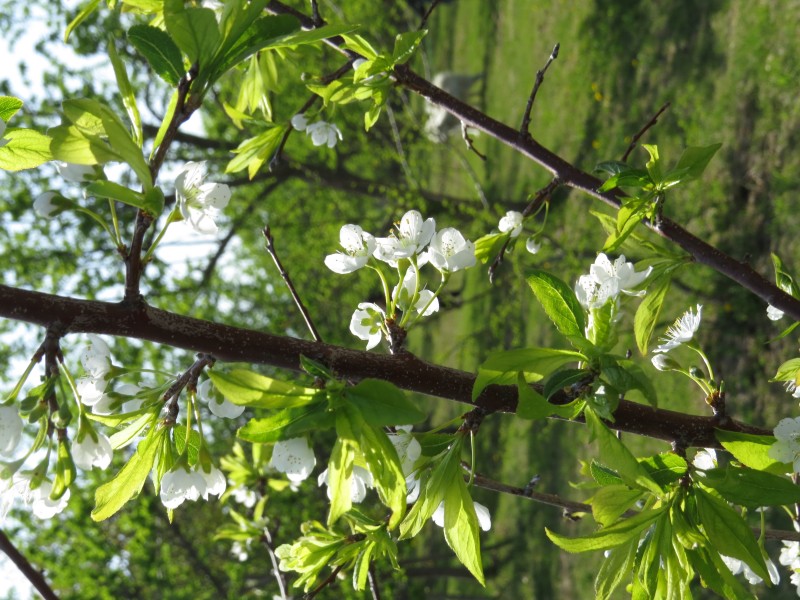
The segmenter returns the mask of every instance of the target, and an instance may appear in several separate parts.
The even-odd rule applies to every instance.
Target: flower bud
[[[657,354],[652,357],[651,361],[654,367],[660,371],[681,370],[681,365],[677,361],[665,354]]]

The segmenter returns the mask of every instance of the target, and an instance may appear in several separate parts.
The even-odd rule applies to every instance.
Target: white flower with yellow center
[[[177,177],[175,183],[176,195],[180,212],[189,225],[199,233],[208,234],[215,234],[218,230],[215,220],[220,210],[227,206],[231,195],[230,189],[226,184],[212,183],[205,183],[207,168],[205,162],[188,162]]]
[[[338,274],[347,274],[364,267],[376,248],[375,238],[370,234],[364,231],[359,225],[347,224],[340,229],[340,243],[344,251],[326,256],[324,262],[327,267]]]
[[[476,264],[476,259],[474,245],[471,241],[466,240],[460,232],[453,228],[445,228],[436,233],[432,239],[428,251],[428,257],[431,264],[443,273],[449,273],[472,267]]]

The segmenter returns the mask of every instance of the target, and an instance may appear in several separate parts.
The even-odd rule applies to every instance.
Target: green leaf
[[[215,15],[213,10],[205,8],[184,7],[183,0],[164,0],[164,19],[167,31],[172,39],[189,59],[190,63],[198,63],[201,72],[205,73],[218,46],[220,35]]]
[[[0,119],[8,123],[10,120],[18,111],[23,106],[23,102],[18,98],[11,96],[0,96]]]
[[[657,184],[661,182],[663,178],[660,157],[657,145],[645,144],[640,145],[648,152],[650,158],[646,165],[647,170],[653,183]]]
[[[64,35],[64,42],[67,42],[73,30],[78,26],[98,8],[101,0],[90,0],[78,13],[68,25],[66,28]]]
[[[105,180],[91,182],[86,188],[87,194],[95,197],[112,199],[137,208],[144,208],[146,203],[144,195],[114,182]]]
[[[740,462],[746,466],[761,471],[765,471],[776,474],[782,474],[792,471],[792,466],[775,460],[768,455],[769,449],[775,442],[775,438],[771,436],[762,436],[719,429],[715,429],[715,435],[725,449],[729,452]]]
[[[632,540],[638,540],[640,533],[649,527],[658,519],[666,516],[666,505],[659,508],[643,511],[633,517],[619,521],[612,525],[603,528],[587,536],[576,538],[568,538],[555,533],[545,527],[546,534],[550,540],[563,550],[572,553],[578,553],[599,550],[605,550],[619,546]]]
[[[599,455],[602,463],[615,469],[623,480],[630,486],[648,490],[657,495],[662,495],[662,489],[653,479],[644,467],[640,465],[628,448],[622,443],[599,418],[593,410],[585,409],[584,414],[586,422],[599,444]]]
[[[444,527],[445,539],[461,563],[465,565],[481,585],[485,586],[485,582],[481,562],[480,545],[478,521],[473,502],[463,478],[459,477],[450,484],[444,496]]]
[[[753,509],[762,506],[775,506],[792,504],[800,502],[800,488],[787,478],[761,471],[732,466],[725,468],[717,468],[698,472],[696,476],[705,486],[715,489],[724,499],[732,503]]]
[[[574,338],[585,339],[584,331],[585,327],[585,314],[572,289],[560,279],[550,273],[540,270],[536,270],[527,278],[528,282],[537,298],[542,305],[548,317],[553,321],[560,333],[571,339]]]
[[[685,551],[691,565],[700,577],[703,585],[715,591],[723,598],[734,600],[756,600],[756,596],[749,592],[738,578],[732,574],[730,570],[716,551],[700,546]]]
[[[264,163],[272,158],[289,126],[271,126],[265,131],[254,137],[244,141],[233,151],[236,156],[226,166],[225,173],[233,173],[248,168],[248,176],[252,179]]]
[[[506,240],[509,239],[509,233],[492,233],[481,237],[474,242],[475,246],[475,255],[477,260],[486,263],[490,258],[494,258],[499,252]]]
[[[193,466],[197,464],[199,458],[202,441],[199,432],[193,429],[189,430],[188,441],[188,448],[186,443],[187,431],[186,427],[177,426],[173,430],[173,436],[177,451],[180,456],[186,452],[189,466]]]
[[[208,374],[214,385],[226,399],[237,405],[260,408],[281,409],[304,406],[312,402],[319,394],[320,390],[309,388],[278,380],[251,371],[240,369],[235,369],[228,372],[209,369]]]
[[[255,443],[270,443],[292,438],[311,431],[328,429],[334,426],[333,416],[326,410],[326,403],[319,402],[304,406],[284,409],[265,418],[254,418],[237,431],[237,436],[241,439]]]
[[[28,129],[7,128],[3,139],[8,142],[0,148],[0,169],[8,171],[17,171],[36,167],[52,159],[51,146],[51,138],[36,131]]]
[[[371,60],[375,59],[378,55],[377,51],[365,38],[358,34],[354,33],[348,34],[342,34],[346,47],[356,52],[366,59]]]
[[[616,471],[593,460],[592,460],[589,466],[589,472],[595,482],[602,486],[623,485],[624,483]]]
[[[545,382],[543,388],[543,395],[548,401],[554,395],[563,391],[568,394],[574,393],[572,389],[574,385],[581,388],[592,382],[594,377],[592,373],[583,369],[566,369],[553,373]]]
[[[349,419],[343,412],[339,411],[336,416],[336,430],[337,438],[333,448],[328,466],[328,483],[330,498],[330,509],[328,519],[329,527],[341,516],[350,510],[352,505],[351,494],[353,468],[358,447]]]
[[[800,377],[800,358],[794,358],[784,362],[780,365],[776,374],[770,381],[790,381],[797,384]]]
[[[409,59],[421,42],[428,30],[417,30],[396,35],[394,48],[391,59],[393,64],[397,64],[405,62]]]
[[[663,453],[640,459],[639,462],[647,471],[656,483],[662,486],[666,486],[675,482],[686,474],[688,467],[686,460],[677,454],[671,453]]]
[[[620,359],[616,365],[604,366],[602,369],[602,375],[615,390],[622,394],[632,390],[636,390],[640,392],[648,403],[653,407],[657,407],[657,393],[649,377],[646,376],[640,366],[631,360],[625,359]]]
[[[225,46],[219,49],[218,53],[219,57],[214,67],[216,72],[221,75],[248,58],[260,50],[272,48],[286,36],[301,31],[300,25],[296,18],[290,15],[276,15],[274,16],[265,16],[252,21],[248,29],[229,46],[227,35]]]
[[[600,489],[589,501],[594,519],[601,525],[606,527],[611,525],[633,506],[637,501],[643,497],[643,491],[630,488],[624,485],[610,485]]]
[[[406,487],[405,478],[397,451],[387,435],[379,426],[373,426],[365,422],[358,427],[361,438],[360,448],[369,471],[373,476],[376,490],[382,503],[392,511],[388,524],[389,531],[396,528],[405,515],[406,507]]]
[[[604,244],[603,251],[608,253],[617,251],[618,249],[632,233],[641,220],[646,217],[651,205],[651,201],[649,197],[644,198],[635,198],[625,203],[618,211],[617,216],[616,232],[609,235]]]
[[[724,501],[719,499],[700,488],[695,488],[695,493],[699,518],[705,533],[715,550],[721,554],[742,560],[760,577],[766,581],[770,579],[763,556],[751,530],[743,518]]]
[[[61,498],[76,478],[76,468],[71,453],[70,448],[65,439],[58,442],[57,453],[57,459],[55,469],[55,479],[51,491],[50,498],[55,499]]]
[[[176,86],[185,72],[184,65],[180,50],[169,35],[161,29],[147,25],[135,25],[128,30],[127,37],[132,44],[145,58],[155,73],[171,86]]]
[[[333,25],[329,25],[309,30],[302,30],[282,36],[273,41],[269,45],[270,48],[295,47],[300,45],[316,43],[325,39],[351,33],[359,29],[359,25],[338,24]]]
[[[108,48],[109,57],[115,74],[115,78],[122,98],[123,104],[126,110],[133,129],[133,138],[138,147],[141,148],[143,143],[143,134],[140,114],[136,102],[135,93],[128,77],[125,66],[119,57],[114,45],[113,41],[109,41]]]
[[[648,346],[663,306],[664,300],[671,283],[671,274],[665,274],[650,281],[647,288],[647,293],[637,309],[634,319],[634,333],[638,349],[642,355],[646,355],[648,351]]]
[[[566,419],[571,419],[577,416],[582,410],[585,404],[583,400],[577,399],[565,405],[560,405],[552,404],[527,383],[521,373],[518,377],[518,403],[516,413],[517,417],[534,420],[547,418],[553,414]]]
[[[723,144],[719,143],[701,147],[686,147],[674,170],[686,170],[686,174],[681,179],[681,181],[687,181],[698,178],[702,175],[710,161]]]
[[[549,348],[526,348],[513,350],[493,352],[479,368],[477,377],[472,392],[472,400],[476,400],[484,388],[492,384],[510,384],[515,382],[517,373],[524,373],[526,381],[531,382],[539,381],[556,369],[570,362],[578,362],[588,360],[585,355],[575,351]]]
[[[643,188],[653,183],[647,171],[643,169],[632,168],[629,170],[615,174],[610,177],[598,188],[598,192],[602,193],[618,187],[628,187]]]
[[[423,421],[427,415],[408,400],[403,392],[391,383],[375,379],[365,379],[354,386],[345,389],[345,396],[360,412],[368,424],[376,426],[403,425],[417,423]]]
[[[94,521],[102,521],[116,514],[129,500],[140,492],[149,473],[152,468],[158,451],[168,432],[168,428],[156,428],[151,430],[147,437],[139,443],[135,453],[128,462],[112,480],[100,486],[95,493],[96,506],[90,515]]]
[[[172,120],[176,109],[179,95],[179,91],[176,89],[171,96],[165,115],[155,137],[152,150],[151,149],[150,159],[152,159],[162,142]]]
[[[614,592],[624,579],[629,577],[632,570],[634,560],[638,546],[638,539],[633,539],[628,543],[620,546],[609,551],[608,555],[601,566],[595,581],[595,586],[596,600],[610,600]]]

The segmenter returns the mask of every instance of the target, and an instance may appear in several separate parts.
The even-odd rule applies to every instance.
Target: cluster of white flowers
[[[327,267],[338,274],[348,274],[367,266],[371,258],[398,269],[402,276],[386,301],[389,307],[386,311],[375,303],[360,303],[351,320],[350,331],[360,339],[367,341],[367,350],[375,347],[387,332],[385,324],[388,317],[396,318],[395,311],[400,310],[405,314],[401,326],[407,322],[407,315],[419,317],[431,315],[440,309],[437,294],[424,288],[418,280],[420,268],[429,263],[439,271],[444,281],[451,273],[472,267],[476,264],[474,244],[466,239],[459,231],[453,228],[445,228],[437,231],[434,218],[424,219],[417,210],[409,210],[403,217],[389,236],[377,238],[365,231],[358,225],[346,224],[340,229],[340,244],[343,250],[327,256],[324,261]],[[384,279],[385,288],[388,294],[388,285]]]
[[[176,197],[180,214],[195,231],[202,234],[215,234],[218,230],[215,220],[220,210],[227,206],[231,196],[230,188],[225,184],[205,182],[207,175],[207,167],[205,162],[188,162],[177,176],[175,182]]]
[[[70,489],[66,490],[62,496],[56,500],[51,499],[52,483],[46,480],[42,481],[35,489],[31,489],[32,478],[30,474],[22,473],[16,473],[11,477],[0,481],[0,523],[1,525],[16,500],[20,499],[25,505],[29,505],[34,515],[41,519],[48,519],[61,512],[66,508],[70,495]]]
[[[214,388],[211,380],[207,379],[197,386],[197,398],[208,404],[209,409],[216,417],[232,419],[239,417],[244,412],[244,406],[236,405],[226,399]]]
[[[326,145],[330,148],[334,148],[338,141],[343,139],[340,129],[334,124],[320,120],[313,123],[309,123],[307,118],[304,114],[300,113],[293,116],[291,120],[292,127],[297,131],[304,132],[310,137],[314,146],[319,146]]]
[[[582,306],[587,309],[601,308],[610,300],[616,301],[620,293],[632,296],[641,296],[645,294],[645,290],[635,291],[652,272],[652,266],[642,272],[636,272],[632,263],[626,262],[624,254],[620,256],[612,263],[604,253],[600,253],[591,267],[589,274],[581,275],[575,287],[575,293]]]
[[[794,541],[783,541],[783,546],[779,558],[779,563],[784,566],[788,567],[791,572],[790,582],[795,586],[798,596],[800,596],[800,542]],[[798,528],[796,521],[795,528]]]
[[[174,509],[181,505],[185,500],[195,501],[202,496],[204,500],[208,500],[209,495],[219,496],[225,491],[227,484],[225,477],[220,470],[212,466],[208,472],[199,467],[190,471],[183,466],[179,466],[173,470],[164,474],[161,480],[160,498],[167,509]]]

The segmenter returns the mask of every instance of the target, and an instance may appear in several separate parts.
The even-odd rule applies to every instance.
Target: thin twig
[[[194,364],[181,375],[167,390],[162,397],[162,402],[166,404],[166,421],[172,424],[176,423],[178,411],[177,401],[181,392],[187,385],[192,389],[196,388],[197,381],[200,375],[205,368],[213,365],[217,360],[209,354],[203,353],[199,353]]]
[[[487,160],[486,156],[477,150],[474,145],[472,137],[469,135],[468,128],[467,124],[462,121],[461,124],[461,129],[462,137],[468,148],[484,161]]]
[[[670,102],[666,102],[658,111],[633,137],[626,151],[622,157],[621,161],[626,162],[630,154],[636,146],[636,144],[641,137],[652,127],[657,123],[658,119],[667,109],[670,105]]]
[[[529,130],[531,119],[531,113],[534,101],[539,88],[543,82],[545,74],[551,64],[558,56],[560,44],[556,43],[544,67],[537,72],[535,82],[527,103],[525,111],[520,128],[520,133],[524,135],[530,135]]]
[[[45,600],[58,600],[58,597],[45,579],[43,574],[32,565],[29,561],[14,545],[1,529],[0,532],[0,551],[4,552],[31,584]]]
[[[325,580],[318,586],[313,590],[303,596],[303,600],[311,600],[321,591],[327,586],[334,581],[338,574],[343,568],[345,564],[342,564],[337,566]]]
[[[268,528],[265,526],[262,532],[261,541],[266,549],[273,567],[273,572],[278,584],[280,592],[280,596],[282,600],[288,600],[287,583],[282,571],[280,570],[278,561],[274,551],[272,538]]]
[[[548,201],[554,191],[564,183],[560,178],[556,177],[546,186],[538,191],[531,201],[522,212],[523,219],[537,212],[544,202]],[[511,241],[511,236],[503,244],[488,270],[489,282],[493,283],[497,270],[504,260],[505,253]]]
[[[309,313],[296,290],[288,273],[283,266],[277,254],[274,244],[274,239],[271,233],[270,227],[266,225],[262,232],[266,241],[266,248],[273,260],[283,280],[286,284],[315,342],[321,342],[322,339],[311,318]]]
[[[373,600],[381,600],[379,584],[375,570],[374,563],[371,563],[368,570],[368,578],[370,590]]]
[[[441,1],[442,0],[434,0],[424,15],[422,20],[418,28],[420,30],[424,29],[431,14]]]
[[[321,17],[317,0],[310,0],[312,16],[312,19],[316,27],[322,27],[325,23]]]

